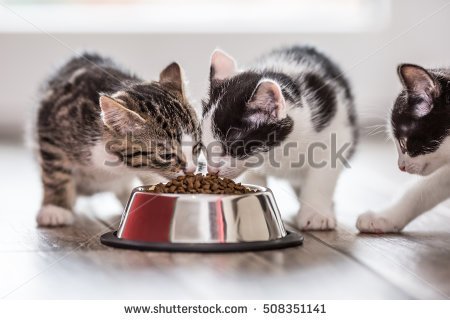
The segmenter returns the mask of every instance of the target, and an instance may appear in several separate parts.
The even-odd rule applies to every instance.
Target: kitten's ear
[[[210,80],[223,80],[232,76],[237,73],[237,65],[235,60],[229,55],[220,49],[216,49],[213,53],[211,57],[210,76]]]
[[[128,109],[118,102],[112,98],[104,95],[103,94],[100,98],[101,117],[104,124],[109,128],[114,131],[118,133],[124,134],[131,131],[142,128],[145,123],[145,121],[140,115],[135,112]]]
[[[172,89],[178,92],[182,95],[184,95],[184,89],[183,72],[181,67],[178,63],[174,62],[169,65],[160,73],[160,77],[159,82],[163,85]]]
[[[439,95],[439,88],[432,76],[427,70],[419,66],[410,64],[403,64],[398,66],[398,73],[401,81],[406,90],[415,94],[421,100],[410,104],[414,109],[413,111],[416,116],[421,117],[427,115],[431,110],[433,106],[433,99]]]
[[[286,103],[280,87],[277,83],[271,80],[261,80],[258,84],[251,98],[247,104],[247,106],[252,112],[264,117],[273,119],[278,120],[284,119],[286,116]]]
[[[410,91],[423,92],[429,94],[436,94],[437,86],[435,81],[428,71],[420,66],[409,64],[402,64],[398,66],[398,73],[401,81],[405,88]]]

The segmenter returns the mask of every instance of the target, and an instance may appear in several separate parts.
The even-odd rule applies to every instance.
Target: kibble
[[[204,175],[200,173],[195,175],[191,173],[184,176],[180,176],[172,180],[165,184],[160,183],[155,186],[151,192],[159,193],[198,194],[196,193],[211,194],[233,194],[237,195],[242,194],[253,193],[256,191],[244,186],[240,183],[236,183],[232,180],[227,178],[222,178],[215,174],[210,174]]]

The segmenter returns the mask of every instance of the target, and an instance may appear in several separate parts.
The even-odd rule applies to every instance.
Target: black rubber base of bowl
[[[287,231],[287,235],[280,239],[268,241],[243,242],[239,243],[223,243],[219,244],[215,243],[168,243],[146,242],[121,239],[117,237],[117,232],[115,231],[103,234],[100,239],[102,244],[113,247],[125,249],[132,249],[146,251],[157,251],[180,252],[231,252],[254,251],[279,249],[297,246],[301,245],[303,242],[303,236],[297,233]]]

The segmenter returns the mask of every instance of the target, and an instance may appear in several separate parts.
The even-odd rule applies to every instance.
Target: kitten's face
[[[206,150],[208,165],[208,171],[231,178],[235,178],[243,172],[249,163],[254,163],[256,155],[268,151],[281,143],[291,131],[293,126],[292,119],[286,115],[286,103],[279,85],[271,80],[265,79],[260,75],[252,71],[239,72],[233,59],[222,51],[216,51],[212,54],[209,97],[204,103],[202,126],[202,142]]]
[[[100,96],[100,104],[102,111],[102,119],[108,132],[107,151],[115,155],[129,168],[135,170],[148,170],[156,172],[166,178],[171,179],[179,175],[196,170],[195,159],[199,152],[199,127],[195,111],[189,104],[184,94],[182,77],[180,67],[175,63],[170,65],[161,73],[159,82],[129,84],[126,89],[109,96]]]
[[[398,162],[400,170],[413,174],[428,175],[449,162],[450,148],[450,139],[448,135],[450,128],[450,95],[449,88],[450,74],[444,71],[426,70],[418,66],[408,64],[399,66],[398,70],[404,89],[397,99],[391,114],[391,124],[399,157]]]

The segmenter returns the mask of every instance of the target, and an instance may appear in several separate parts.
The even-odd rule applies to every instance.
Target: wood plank
[[[0,216],[0,234],[3,234],[0,238],[0,252],[39,251],[70,250],[76,249],[89,250],[101,250],[105,248],[99,242],[99,236],[111,229],[94,219],[86,215],[81,214],[77,216],[73,225],[65,227],[53,228],[38,228],[34,219],[33,215],[23,216]]]
[[[182,286],[172,278],[170,272],[158,268],[152,267],[151,260],[145,257],[146,253],[130,251],[115,251],[111,249],[90,251],[82,250],[38,252],[1,252],[3,262],[0,266],[0,296],[4,298],[77,299],[104,299],[119,298],[124,299],[135,298],[161,299],[176,298],[190,298],[191,290]],[[166,254],[160,254],[158,258],[160,264],[171,260]]]
[[[206,268],[193,273],[193,271],[183,275],[182,281],[186,281],[191,285],[195,285],[199,279],[205,279],[196,285],[201,292],[200,297],[224,299],[339,299],[349,298],[358,299],[364,298],[369,299],[393,298],[402,299],[409,298],[407,294],[371,272],[364,267],[331,248],[327,247],[306,234],[304,247],[273,251],[268,251],[238,255],[232,258],[226,255],[199,257],[206,264]],[[211,291],[212,286],[215,290]]]
[[[272,299],[357,298],[409,298],[406,294],[344,255],[320,243],[308,235],[304,247],[282,250],[253,253],[219,254],[197,254],[144,252],[114,249],[37,252],[4,252],[0,254],[6,263],[0,266],[1,295],[13,291],[7,298],[73,298],[156,299],[202,298],[207,299]],[[7,270],[13,270],[16,266],[14,277],[8,276]]]
[[[380,276],[409,293],[413,298],[424,299],[448,299],[450,295],[450,272],[448,267],[450,263],[450,252],[440,247],[434,247],[435,243],[443,241],[442,238],[450,239],[448,234],[431,235],[427,233],[409,233],[397,235],[359,235],[355,231],[349,232],[349,228],[341,225],[335,232],[311,232],[312,236],[360,263]]]

